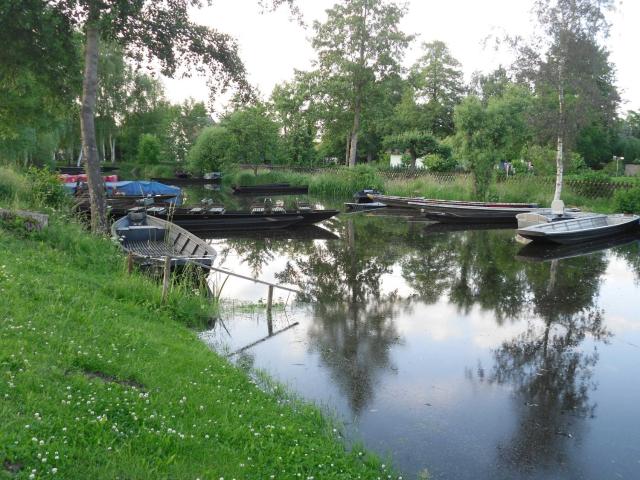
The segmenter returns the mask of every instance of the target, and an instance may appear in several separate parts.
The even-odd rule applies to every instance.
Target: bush
[[[188,153],[188,163],[190,171],[199,174],[212,171],[221,171],[231,163],[231,152],[237,151],[236,141],[233,135],[225,127],[219,126],[212,126],[202,130],[195,143]]]
[[[144,134],[139,138],[137,157],[138,162],[142,164],[156,164],[160,161],[161,151],[161,147],[160,140],[155,135],[149,134]]]
[[[640,187],[637,187],[629,189],[620,189],[615,192],[613,200],[614,205],[614,209],[616,212],[627,213],[640,213]]]
[[[56,174],[46,169],[39,169],[32,167],[27,171],[27,178],[29,185],[29,196],[26,202],[36,207],[44,207],[59,208],[65,206],[70,202],[70,198]]]
[[[425,166],[431,171],[438,172],[449,172],[457,170],[458,165],[455,159],[451,156],[445,157],[439,154],[430,154],[425,157],[423,161]]]

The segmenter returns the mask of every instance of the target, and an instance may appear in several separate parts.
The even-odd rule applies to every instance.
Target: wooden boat
[[[151,178],[152,181],[160,182],[169,185],[179,186],[190,185],[207,185],[216,183],[220,183],[221,177],[219,176],[210,178],[202,177],[190,177],[185,177],[163,178]]]
[[[375,201],[371,199],[371,195],[378,195],[381,193],[376,190],[370,189],[365,189],[357,192],[353,195],[353,202],[346,202],[344,203],[346,210],[355,211],[360,211],[377,209],[386,207],[386,205],[380,202]]]
[[[147,206],[146,211],[148,215],[170,221],[192,232],[201,232],[243,230],[251,231],[256,230],[296,227],[315,224],[328,219],[338,214],[339,210],[312,209],[299,205],[297,209],[288,211],[281,207],[276,207],[269,209],[255,207],[248,212],[236,211],[226,211],[223,206],[212,206],[185,208],[174,208],[167,205]],[[112,207],[111,216],[121,216],[132,210],[131,205],[127,207]],[[140,210],[145,211],[143,207],[134,207],[133,210]]]
[[[487,203],[478,204],[450,203],[446,203],[410,202],[410,204],[418,206],[424,214],[426,218],[445,223],[452,222],[475,223],[511,223],[516,224],[516,216],[521,213],[531,212],[537,209],[537,205],[525,207],[521,206],[513,206],[513,204]]]
[[[257,240],[268,239],[280,241],[292,240],[292,239],[304,241],[313,240],[338,240],[340,237],[329,230],[315,225],[305,225],[294,228],[253,231],[242,230],[238,231],[223,231],[222,230],[197,232],[199,237],[207,239],[253,239]]]
[[[111,228],[112,237],[119,242],[124,251],[133,255],[136,260],[146,263],[156,263],[164,261],[164,257],[170,257],[173,265],[181,265],[192,263],[203,266],[211,266],[216,256],[216,251],[204,241],[180,227],[164,220],[147,215],[144,211],[130,212],[130,213],[114,222]]]
[[[640,217],[636,215],[628,215],[619,214],[615,215],[598,215],[537,225],[516,230],[518,234],[527,239],[537,242],[549,242],[561,244],[573,244],[612,236],[630,231],[637,228]]]
[[[521,260],[537,262],[542,262],[554,260],[561,260],[588,255],[613,248],[631,244],[640,241],[640,236],[636,233],[624,233],[610,237],[605,237],[590,241],[573,244],[568,244],[564,245],[548,243],[531,242],[520,249],[515,258]]]
[[[430,205],[435,204],[439,205],[441,204],[465,206],[495,207],[510,208],[539,208],[538,204],[532,203],[496,202],[469,201],[457,200],[435,199],[429,199],[422,197],[410,197],[394,196],[378,194],[370,194],[369,197],[371,200],[383,203],[390,207],[396,207],[420,209],[422,204],[426,204]]]
[[[308,185],[297,186],[293,186],[287,183],[278,183],[274,184],[266,184],[251,186],[232,186],[233,192],[235,194],[258,195],[262,195],[266,194],[275,195],[306,194],[308,193]]]

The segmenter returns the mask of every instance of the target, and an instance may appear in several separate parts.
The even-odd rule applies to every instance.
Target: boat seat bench
[[[127,227],[119,228],[117,231],[118,236],[122,237],[123,236],[129,241],[160,241],[164,240],[166,232],[165,228],[159,226],[147,225],[133,225]]]

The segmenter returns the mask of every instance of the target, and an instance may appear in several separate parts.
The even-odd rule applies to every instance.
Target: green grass
[[[50,228],[42,232],[22,235],[0,229],[0,250],[4,252],[0,267],[0,478],[131,478],[212,479],[325,478],[376,478],[388,473],[374,456],[348,451],[319,409],[282,395],[280,388],[261,389],[244,373],[208,349],[187,326],[210,313],[211,308],[202,297],[180,288],[173,290],[166,305],[162,305],[159,285],[146,275],[125,273],[125,259],[111,242],[88,235],[70,219],[53,216]]]

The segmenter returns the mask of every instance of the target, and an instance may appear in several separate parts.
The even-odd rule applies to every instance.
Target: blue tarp
[[[166,185],[155,181],[121,181],[119,182],[105,182],[108,197],[118,197],[118,193],[123,196],[140,195],[146,196],[161,195],[174,195],[176,197],[167,201],[177,205],[181,205],[181,195],[182,191],[179,187]],[[67,183],[63,185],[69,193],[75,193],[76,187],[76,183]]]
[[[162,195],[176,195],[175,199],[170,200],[171,203],[180,204],[182,191],[179,187],[171,186],[153,181],[122,181],[118,182],[105,182],[108,196],[128,195],[141,195],[145,196]]]

